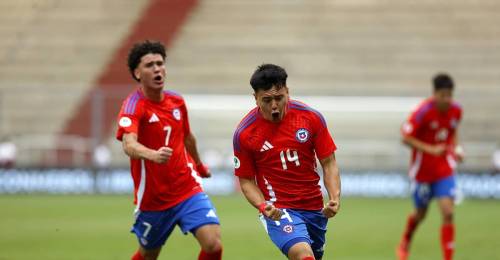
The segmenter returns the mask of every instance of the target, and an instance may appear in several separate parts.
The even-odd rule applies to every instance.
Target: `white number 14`
[[[288,169],[287,164],[287,160],[290,162],[294,162],[296,166],[300,166],[300,163],[297,151],[290,151],[290,149],[287,149],[286,152],[286,159],[285,156],[285,151],[281,151],[280,154],[281,161],[283,169],[286,170]]]

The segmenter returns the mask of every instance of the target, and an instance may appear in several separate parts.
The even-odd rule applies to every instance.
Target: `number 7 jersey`
[[[238,126],[234,134],[233,140],[235,175],[242,178],[255,179],[258,186],[267,201],[280,208],[287,208],[307,210],[320,210],[323,206],[323,199],[319,183],[320,177],[316,171],[316,155],[320,160],[334,154],[336,146],[328,130],[325,120],[320,113],[306,105],[297,101],[291,100],[286,108],[287,112],[281,122],[277,123],[264,119],[256,107],[246,115]]]
[[[163,101],[155,102],[145,98],[141,90],[137,90],[124,101],[118,118],[118,129],[115,137],[121,141],[125,133],[137,133],[139,143],[150,149],[157,150],[164,146],[170,147],[173,151],[169,160],[165,163],[159,164],[149,160],[135,159],[130,158],[131,166],[131,173],[134,183],[134,201],[139,209],[145,211],[155,211],[162,210],[172,207],[202,190],[198,176],[194,169],[184,145],[185,138],[190,132],[187,110],[183,98],[179,95],[171,91],[164,91]]]

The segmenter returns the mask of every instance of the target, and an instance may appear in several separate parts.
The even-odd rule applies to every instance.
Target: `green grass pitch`
[[[40,260],[77,259],[129,259],[137,246],[135,236],[128,232],[133,220],[132,211],[131,196],[89,195],[0,195],[0,260],[36,259]],[[342,204],[340,214],[329,222],[324,259],[357,260],[381,260],[394,259],[394,249],[400,237],[407,214],[412,208],[409,200],[387,199],[344,198]],[[236,260],[285,259],[269,240],[257,217],[256,211],[239,195],[221,197],[212,197],[222,223],[222,236],[224,247],[224,259]],[[477,259],[500,259],[500,202],[489,200],[466,200],[456,211],[457,235],[455,260]],[[432,204],[428,217],[416,234],[412,248],[411,260],[441,259],[439,236],[440,217],[436,205]],[[163,249],[159,259],[197,259],[198,249],[197,243],[191,235],[183,236],[177,227]]]

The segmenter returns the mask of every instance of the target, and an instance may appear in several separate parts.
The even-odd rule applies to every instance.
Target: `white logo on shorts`
[[[291,225],[286,225],[283,227],[283,231],[287,233],[292,233],[293,231],[293,226]]]
[[[217,218],[217,216],[212,208],[206,215],[206,217]]]

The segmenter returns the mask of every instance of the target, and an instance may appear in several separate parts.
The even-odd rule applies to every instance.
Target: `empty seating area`
[[[406,110],[387,111],[377,107],[357,110],[351,103],[352,111],[339,109],[346,104],[341,98],[356,97],[353,102],[362,102],[365,98],[378,104],[390,96],[389,104],[409,101],[406,109],[431,93],[431,77],[437,72],[447,71],[457,80],[456,98],[464,105],[465,115],[460,135],[471,156],[462,169],[485,170],[490,167],[490,154],[500,142],[500,121],[497,113],[500,109],[500,28],[500,2],[492,0],[425,1],[365,0],[359,1],[337,0],[306,1],[270,0],[200,0],[169,48],[167,63],[167,87],[186,95],[246,95],[251,102],[250,76],[257,65],[268,62],[283,65],[289,73],[288,82],[292,96],[332,96],[331,110],[323,111],[340,147],[338,156],[342,166],[349,169],[405,169],[408,161],[407,150],[399,144],[399,126],[408,114]],[[21,135],[40,134],[55,137],[74,111],[79,101],[93,86],[97,77],[140,15],[148,0],[104,1],[4,0],[0,5],[0,133]],[[190,113],[193,127],[203,151],[218,150],[225,157],[230,156],[232,133],[246,109],[239,106],[234,110],[228,109],[213,112],[196,108]],[[111,133],[107,133],[113,154],[113,165],[127,165],[119,143],[114,141]],[[26,164],[33,163],[25,157]]]
[[[500,122],[496,111],[500,111],[500,72],[500,30],[496,25],[499,21],[500,2],[491,0],[425,1],[280,1],[203,0],[182,31],[170,52],[169,69],[172,88],[187,93],[204,93],[209,94],[226,93],[247,95],[251,100],[250,76],[257,65],[267,62],[279,64],[285,67],[289,74],[289,87],[292,95],[385,97],[425,97],[431,94],[431,77],[438,72],[449,72],[455,79],[457,84],[456,97],[464,106],[465,115],[460,135],[471,151],[469,160],[464,166],[468,169],[485,169],[491,165],[489,154],[500,140]],[[339,154],[350,168],[406,168],[408,157],[399,155],[408,151],[399,144],[399,126],[409,112],[378,113],[376,108],[362,113],[338,112],[325,113],[341,148]],[[239,118],[235,117],[230,123],[209,124],[211,132],[228,134],[227,125],[233,130]]]
[[[14,139],[27,138],[32,135],[43,136],[52,141],[76,108],[81,99],[93,86],[94,82],[105,66],[119,44],[127,34],[130,27],[140,15],[146,0],[107,1],[101,0],[77,1],[42,0],[2,0],[0,4],[0,73],[0,134],[15,136]],[[21,157],[19,161],[29,163],[34,159]]]

